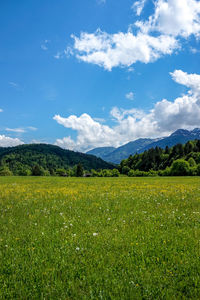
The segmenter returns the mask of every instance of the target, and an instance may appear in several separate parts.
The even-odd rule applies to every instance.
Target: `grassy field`
[[[0,299],[200,299],[200,178],[47,178],[28,178],[11,177],[9,178],[0,178]]]

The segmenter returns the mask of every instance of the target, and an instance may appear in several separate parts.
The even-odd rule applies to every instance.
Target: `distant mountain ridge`
[[[196,139],[200,139],[200,128],[196,128],[192,130],[191,131],[183,129],[179,129],[172,133],[170,136],[161,138],[153,139],[144,138],[135,140],[117,148],[111,152],[107,153],[109,154],[103,154],[106,152],[106,148],[112,148],[110,147],[101,147],[104,149],[104,153],[100,151],[98,151],[98,155],[97,156],[108,162],[112,162],[113,163],[118,164],[122,161],[120,160],[126,159],[131,155],[135,154],[136,153],[141,153],[148,149],[157,147],[164,148],[167,146],[171,147],[179,143],[182,144],[186,143],[187,141]],[[96,149],[100,149],[101,148],[96,148],[86,153],[96,155]]]

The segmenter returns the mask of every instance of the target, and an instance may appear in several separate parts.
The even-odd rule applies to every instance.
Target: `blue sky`
[[[139,1],[127,0],[61,0],[57,1],[49,0],[19,0],[2,0],[0,4],[0,63],[1,67],[0,78],[1,99],[0,104],[0,146],[11,146],[23,143],[45,142],[55,144],[68,149],[83,151],[102,146],[118,146],[141,137],[154,137],[165,136],[179,128],[191,129],[200,126],[200,0],[143,0]]]

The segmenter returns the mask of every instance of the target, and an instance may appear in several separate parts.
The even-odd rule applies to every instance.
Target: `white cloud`
[[[3,112],[3,109],[0,109],[0,112]]]
[[[83,151],[86,150],[93,145],[95,145],[99,147],[103,145],[109,146],[113,143],[116,143],[117,139],[115,131],[111,128],[105,125],[103,125],[93,119],[87,114],[83,114],[79,117],[72,115],[67,118],[64,118],[58,115],[54,116],[53,120],[55,120],[60,124],[67,128],[70,128],[74,130],[78,131],[77,141],[72,141],[71,137],[67,137],[63,139],[58,139],[55,144],[66,148],[79,150]]]
[[[154,0],[155,10],[153,14],[146,20],[138,21],[129,26],[128,32],[120,32],[113,34],[106,33],[99,30],[93,33],[82,32],[79,37],[72,35],[74,40],[73,53],[78,59],[88,63],[92,63],[105,68],[106,70],[110,70],[114,67],[129,67],[136,62],[149,63],[155,61],[164,55],[170,55],[176,50],[181,48],[181,41],[180,37],[187,38],[192,35],[199,39],[200,35],[200,2],[196,0]],[[136,10],[136,13],[139,17],[145,5],[146,0],[135,1],[132,8]],[[137,29],[137,33],[133,34],[131,30],[133,26]],[[54,57],[60,58],[59,53]]]
[[[132,92],[130,92],[126,94],[125,97],[130,100],[133,100],[134,98],[134,93]]]
[[[25,143],[20,140],[21,139],[15,138],[11,138],[4,135],[0,135],[0,147],[10,147],[20,145]]]
[[[54,118],[57,122],[67,128],[70,128],[77,131],[77,139],[73,140],[70,136],[56,141],[56,144],[64,148],[72,149],[80,151],[85,151],[95,147],[108,146],[118,146],[141,137],[158,137],[167,135],[171,133],[175,130],[181,128],[191,129],[200,126],[200,91],[199,87],[200,79],[200,75],[194,74],[188,74],[180,70],[175,70],[171,75],[173,80],[188,87],[189,89],[189,93],[177,98],[172,102],[165,99],[156,103],[150,111],[146,113],[137,109],[125,110],[114,107],[110,113],[112,118],[115,122],[115,126],[111,127],[103,125],[96,121],[90,116],[88,114],[84,114],[79,117],[72,115],[66,118],[56,115]]]
[[[193,34],[198,37],[200,33],[200,2],[195,0],[156,0],[155,3],[155,11],[154,15],[150,16],[149,20],[145,22],[136,22],[136,25],[146,33],[151,31],[157,31],[162,34],[177,36],[181,36],[186,38]]]
[[[5,130],[10,132],[21,133],[25,133],[26,132],[24,128],[6,128]]]
[[[145,4],[147,0],[141,0],[134,2],[132,6],[132,8],[136,13],[137,16],[140,16],[144,8]]]
[[[103,67],[108,70],[110,70],[114,67],[121,66],[125,66],[130,67],[133,63],[140,62],[147,63],[155,61],[163,55],[173,53],[174,50],[178,48],[178,43],[173,37],[162,35],[155,37],[146,34],[140,33],[136,35],[130,32],[126,33],[120,32],[116,34],[108,34],[99,30],[98,30],[93,34],[81,33],[80,38],[73,36],[74,40],[74,48],[77,52],[76,57],[81,60],[85,62],[96,64]]]
[[[6,128],[5,130],[9,132],[20,133],[24,133],[28,130],[32,131],[36,131],[38,129],[35,127],[29,126],[27,127],[23,127],[25,128],[19,127],[21,128]]]
[[[187,87],[191,89],[190,93],[195,93],[199,95],[200,95],[200,75],[196,74],[189,74],[180,70],[176,70],[172,73],[170,73],[174,81]]]
[[[26,128],[32,131],[36,131],[37,129],[38,128],[31,126],[29,126]]]
[[[195,54],[200,53],[200,50],[192,47],[190,47],[190,50],[192,54]]]

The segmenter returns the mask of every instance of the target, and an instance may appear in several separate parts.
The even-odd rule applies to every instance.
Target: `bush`
[[[136,170],[130,170],[128,174],[129,177],[148,177],[149,175],[149,173],[144,171]]]
[[[191,167],[195,167],[196,166],[196,162],[195,162],[194,158],[190,157],[188,161],[188,162],[190,166]]]
[[[200,164],[198,164],[196,170],[197,175],[200,176]]]
[[[59,168],[61,169],[56,169],[56,174],[59,176],[65,176],[66,174],[66,170],[64,169]]]
[[[158,173],[159,176],[170,176],[171,174],[171,170],[168,166],[167,168],[163,170],[159,170]]]
[[[122,169],[122,174],[128,175],[128,174],[130,170],[131,169],[127,166],[124,166]]]
[[[119,173],[118,169],[113,169],[112,172],[112,177],[119,177],[120,173]]]
[[[0,168],[0,176],[12,176],[13,174],[7,166],[4,166]]]
[[[182,176],[189,175],[190,171],[190,166],[188,162],[183,159],[179,159],[174,161],[171,167],[171,175],[176,176]]]

